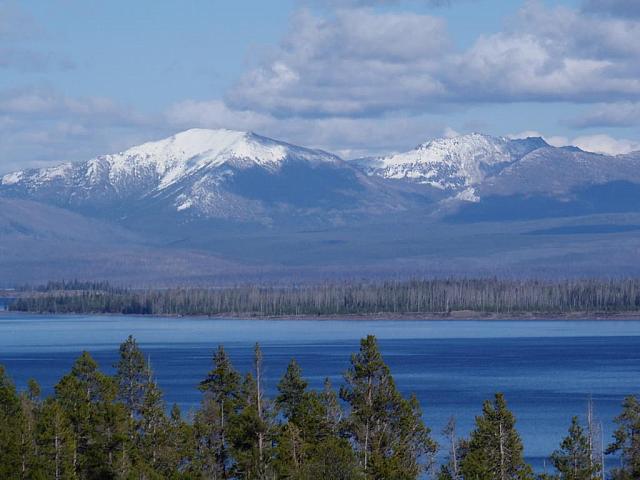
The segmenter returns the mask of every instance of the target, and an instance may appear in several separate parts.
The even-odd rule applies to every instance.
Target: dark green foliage
[[[573,416],[568,435],[562,442],[559,449],[552,454],[551,458],[554,465],[559,474],[559,480],[596,480],[600,471],[600,465],[593,460],[594,454],[590,445],[588,436],[580,425],[577,417]]]
[[[467,447],[461,462],[461,472],[464,479],[483,480],[523,480],[534,479],[531,469],[523,460],[523,447],[518,433],[515,428],[515,416],[508,410],[503,394],[497,393],[493,402],[485,401],[483,408],[483,415],[476,417],[476,428],[471,434]]]
[[[123,404],[115,402],[116,396],[116,383],[114,379],[105,375],[98,370],[98,365],[87,352],[83,352],[74,364],[70,373],[63,377],[55,387],[55,398],[70,422],[75,450],[73,463],[76,474],[79,478],[93,478],[126,474],[130,468],[131,456],[127,454],[127,413]]]
[[[20,478],[20,474],[22,465],[21,430],[21,416],[20,399],[12,382],[6,373],[3,366],[0,364],[0,452],[2,456],[2,460],[0,463],[0,478],[7,479]]]
[[[70,372],[59,380],[53,396],[41,400],[39,385],[31,379],[25,392],[18,392],[0,365],[0,479],[107,480],[111,479],[178,480],[318,480],[416,480],[432,473],[439,480],[531,480],[535,477],[523,458],[523,447],[515,427],[515,419],[501,394],[486,402],[469,439],[458,439],[452,419],[445,428],[448,456],[437,472],[431,469],[436,447],[423,420],[417,398],[401,396],[373,336],[362,339],[359,352],[353,355],[338,396],[327,378],[321,390],[310,390],[299,365],[292,359],[278,385],[278,394],[273,403],[265,396],[263,356],[259,345],[255,346],[253,370],[241,378],[221,345],[213,355],[213,367],[198,387],[203,393],[202,404],[187,423],[176,405],[168,412],[150,365],[131,336],[122,344],[115,376],[103,375],[94,359],[85,351],[74,363]],[[574,417],[568,435],[551,457],[559,475],[541,475],[540,480],[599,480],[600,466],[592,454],[592,428],[585,431]],[[637,480],[640,476],[640,403],[637,397],[626,398],[609,453],[621,454],[621,468],[613,472],[612,480]]]
[[[275,401],[277,406],[282,412],[285,418],[295,423],[302,412],[300,407],[305,395],[308,383],[302,377],[302,370],[293,358],[288,366],[285,374],[278,385],[279,394]]]
[[[129,336],[126,341],[120,345],[120,359],[114,367],[116,368],[116,380],[118,388],[118,397],[123,402],[129,413],[132,419],[140,416],[145,394],[145,386],[147,383],[147,366],[144,356],[133,337]]]
[[[36,460],[38,451],[37,440],[37,419],[39,415],[41,406],[39,402],[40,392],[40,387],[34,379],[28,380],[28,387],[26,392],[21,392],[19,396],[20,400],[20,438],[21,470],[23,478],[33,476],[37,470],[37,465]]]
[[[365,478],[358,464],[356,456],[349,442],[345,439],[334,436],[330,436],[318,443],[311,446],[308,452],[308,458],[301,467],[299,473],[296,473],[290,477],[298,480],[332,479],[335,480],[355,480]]]
[[[262,351],[257,343],[254,350],[254,364],[253,373],[248,373],[245,377],[240,390],[241,407],[238,413],[231,422],[230,435],[233,454],[236,461],[236,474],[245,479],[265,479],[273,477],[273,439],[275,434],[274,413],[269,402],[265,397],[262,383],[264,372]]]
[[[298,364],[292,359],[278,385],[279,394],[276,399],[276,403],[287,422],[280,427],[276,440],[275,470],[278,478],[297,479],[332,478],[361,478],[361,471],[350,443],[339,435],[339,428],[341,420],[341,411],[337,396],[327,378],[322,392],[307,391],[308,382],[302,377],[302,372]]]
[[[351,367],[345,374],[345,385],[341,390],[341,398],[349,404],[351,411],[345,427],[355,444],[360,464],[367,478],[376,479],[392,478],[403,479],[416,478],[430,467],[436,446],[429,436],[430,431],[423,424],[420,407],[415,396],[408,399],[403,398],[398,391],[389,370],[378,349],[375,337],[369,336],[362,340],[359,353],[352,355]]]
[[[199,389],[204,392],[203,407],[196,417],[195,423],[197,454],[198,461],[202,464],[205,469],[220,478],[229,478],[229,473],[235,468],[231,457],[228,431],[230,422],[232,423],[237,416],[241,407],[240,386],[240,376],[233,366],[223,347],[219,346],[213,358],[213,368],[199,385]]]
[[[640,279],[517,280],[479,279],[435,279],[431,280],[394,281],[374,283],[333,283],[287,287],[271,286],[245,286],[211,289],[126,290],[91,284],[79,290],[67,289],[62,286],[32,293],[24,292],[8,308],[19,311],[58,313],[111,313],[179,315],[241,315],[250,316],[380,314],[442,314],[463,310],[489,314],[533,313],[554,314],[593,312],[621,312],[640,311]]]
[[[614,442],[607,448],[607,453],[619,453],[621,456],[622,466],[613,473],[616,480],[635,480],[640,478],[640,400],[635,396],[628,396],[623,403],[623,412],[614,420],[618,426],[614,433]]]
[[[43,405],[38,420],[36,437],[37,441],[36,470],[38,474],[33,476],[37,478],[65,479],[70,478],[76,478],[75,462],[76,448],[74,432],[68,416],[58,402],[53,399],[47,399]]]

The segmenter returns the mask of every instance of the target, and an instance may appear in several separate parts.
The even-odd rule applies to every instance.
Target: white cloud
[[[434,111],[448,103],[505,103],[519,101],[567,101],[580,103],[640,97],[640,21],[609,17],[602,18],[570,8],[560,7],[549,8],[537,1],[527,1],[505,31],[479,37],[466,51],[455,51],[443,19],[425,14],[379,12],[367,9],[340,10],[328,18],[304,12],[293,18],[290,31],[276,51],[256,67],[249,70],[227,96],[234,107],[266,111],[280,116],[293,115],[320,116],[324,115],[369,116],[391,111]]]
[[[163,131],[163,125],[129,107],[117,104],[110,100],[96,97],[74,98],[66,96],[52,90],[32,89],[23,89],[10,91],[0,92],[0,172],[39,166],[63,161],[88,159],[95,155],[110,152],[148,139]]]
[[[570,126],[579,128],[602,127],[626,127],[640,124],[640,102],[616,102],[618,103],[602,104],[597,105],[584,114],[569,121]]]
[[[340,10],[330,19],[318,17],[305,10],[294,17],[292,29],[273,58],[246,73],[227,97],[234,107],[268,111],[277,115],[340,115],[349,116],[400,109],[413,109],[417,99],[425,100],[441,93],[444,89],[432,74],[434,67],[452,50],[443,20],[434,17],[409,13],[377,13],[361,10]]]
[[[220,101],[196,101],[190,100],[174,104],[166,113],[166,123],[176,129],[183,129],[195,127],[212,128],[230,128],[242,130],[248,130],[301,145],[330,150],[346,158],[350,158],[399,150],[405,150],[432,137],[452,134],[452,130],[440,122],[426,116],[389,115],[381,118],[312,117],[293,117],[281,118],[268,114],[244,110],[234,110]]]
[[[519,139],[530,137],[541,137],[549,144],[556,147],[575,146],[587,152],[599,153],[611,155],[625,154],[635,151],[640,151],[640,142],[626,139],[618,139],[605,134],[585,135],[570,139],[564,136],[546,136],[537,131],[526,131],[518,133],[506,135],[510,138]]]
[[[576,146],[586,151],[615,155],[628,153],[634,151],[640,151],[640,142],[626,139],[617,139],[605,134],[600,134],[596,135],[582,136],[573,139],[572,143]]]

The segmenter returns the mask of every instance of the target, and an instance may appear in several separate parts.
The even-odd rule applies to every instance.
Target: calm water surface
[[[130,334],[134,335],[150,358],[169,403],[177,402],[186,412],[197,407],[200,397],[196,386],[210,368],[212,351],[223,342],[238,369],[250,369],[253,344],[258,340],[264,349],[267,387],[273,389],[291,357],[296,357],[313,387],[320,387],[324,378],[329,376],[337,386],[362,335],[375,334],[400,389],[407,393],[416,392],[422,404],[426,421],[438,437],[449,416],[456,415],[461,435],[472,429],[474,415],[480,412],[482,401],[497,391],[503,391],[516,415],[528,458],[538,469],[565,434],[572,414],[583,414],[588,397],[593,397],[598,417],[604,424],[606,440],[610,438],[613,427],[612,421],[625,394],[640,393],[640,321],[425,321],[245,320],[78,316],[34,316],[2,312],[0,316],[0,363],[5,365],[18,386],[22,388],[30,377],[36,378],[48,394],[57,379],[68,371],[75,357],[83,350],[89,350],[106,372],[112,372],[119,343]]]

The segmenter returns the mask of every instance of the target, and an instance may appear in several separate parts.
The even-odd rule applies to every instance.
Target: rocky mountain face
[[[615,156],[593,154],[573,147],[555,148],[540,138],[512,139],[475,134],[429,141],[409,151],[386,156],[345,161],[328,152],[300,147],[247,132],[196,129],[86,161],[0,175],[0,274],[26,281],[39,271],[39,278],[53,277],[57,269],[73,265],[67,276],[101,278],[136,274],[136,278],[219,278],[223,271],[243,276],[250,272],[297,271],[301,275],[316,275],[321,271],[360,272],[383,271],[452,272],[526,268],[591,271],[626,269],[630,258],[640,257],[640,152]],[[118,266],[107,258],[130,258]]]
[[[369,175],[395,180],[401,180],[431,186],[454,193],[459,193],[481,183],[487,178],[494,175],[536,149],[548,147],[547,143],[541,138],[529,138],[521,140],[512,140],[475,133],[458,137],[438,139],[422,144],[410,151],[377,158],[367,158],[354,161],[358,166]]]
[[[119,219],[171,216],[186,219],[212,219],[269,224],[287,217],[311,217],[323,219],[331,223],[400,211],[425,210],[436,212],[442,207],[464,209],[467,203],[481,203],[486,199],[516,196],[542,196],[568,202],[577,191],[614,182],[640,183],[640,154],[608,156],[585,152],[575,148],[554,148],[540,138],[510,139],[477,134],[433,140],[407,152],[376,158],[359,159],[347,162],[330,153],[296,146],[250,133],[226,130],[195,129],[179,133],[169,138],[137,146],[120,153],[101,156],[81,163],[67,163],[48,168],[16,172],[4,175],[0,182],[0,195],[42,202],[90,215]]]
[[[101,156],[81,163],[65,163],[54,167],[16,172],[4,175],[0,183],[0,195],[38,201],[90,215],[119,219],[130,219],[142,216],[177,215],[181,218],[202,218],[269,223],[275,216],[316,213],[329,216],[337,211],[352,213],[369,209],[393,209],[392,194],[335,155],[322,151],[295,146],[250,133],[226,130],[211,130],[195,129],[179,133],[166,139],[137,146],[120,153]]]

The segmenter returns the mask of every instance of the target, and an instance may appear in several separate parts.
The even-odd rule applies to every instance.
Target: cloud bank
[[[305,11],[293,17],[290,30],[279,47],[260,64],[244,74],[226,98],[232,107],[267,112],[280,116],[294,115],[309,116],[371,116],[396,111],[433,111],[447,104],[507,103],[528,101],[585,103],[640,98],[640,22],[618,18],[602,18],[585,12],[562,7],[549,8],[535,0],[526,3],[508,29],[502,32],[481,36],[465,51],[456,51],[443,19],[424,14],[379,12],[367,9],[340,10],[328,18]]]
[[[603,128],[634,128],[640,124],[640,2],[620,0],[585,0],[579,8],[552,6],[537,0],[527,0],[501,31],[480,35],[465,48],[458,47],[446,21],[433,9],[428,14],[402,10],[403,5],[416,4],[443,5],[450,2],[423,0],[342,0],[322,3],[326,9],[301,9],[293,17],[281,42],[270,50],[261,49],[254,62],[221,99],[183,99],[152,114],[139,112],[135,107],[100,96],[71,97],[50,87],[18,85],[0,92],[0,171],[91,157],[194,126],[248,130],[302,144],[335,151],[347,158],[407,149],[434,136],[452,135],[453,131],[484,130],[486,125],[468,125],[483,116],[483,108],[521,103],[526,115],[526,102],[545,104],[567,103],[584,105],[580,117],[552,119],[574,133],[551,137],[552,144],[574,144],[587,150],[618,154],[640,148],[637,141],[601,134]],[[37,46],[43,29],[17,8],[4,5],[0,2],[0,70],[29,73],[74,68],[73,62]],[[468,122],[451,126],[451,118],[473,110]],[[470,5],[480,1],[464,0]]]

